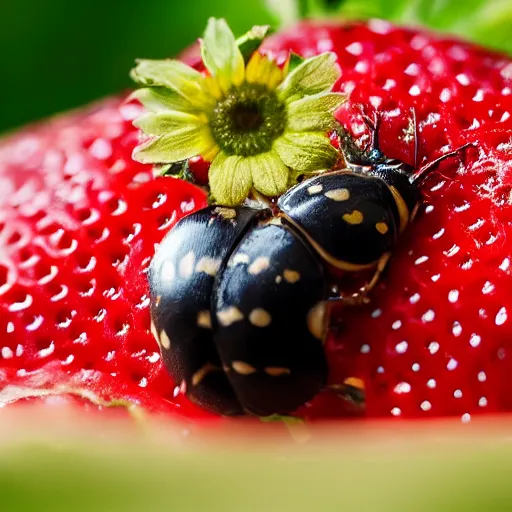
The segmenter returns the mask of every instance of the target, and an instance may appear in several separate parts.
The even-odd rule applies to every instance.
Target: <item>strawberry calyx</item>
[[[148,138],[134,150],[133,157],[138,162],[160,165],[177,163],[199,155],[211,164],[207,175],[211,194],[217,203],[232,206],[243,203],[252,190],[269,197],[280,195],[305,174],[331,168],[339,157],[326,135],[335,125],[334,111],[347,99],[343,94],[331,91],[340,74],[334,53],[326,52],[304,60],[290,53],[282,66],[268,56],[259,52],[259,47],[268,33],[268,27],[256,27],[237,41],[224,20],[210,19],[201,44],[202,61],[206,69],[206,75],[176,60],[151,61],[141,59],[132,71],[132,78],[142,87],[131,96],[144,104],[146,111],[133,122]]]

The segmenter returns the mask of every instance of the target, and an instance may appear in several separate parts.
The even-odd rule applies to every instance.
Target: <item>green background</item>
[[[2,58],[2,70],[0,74],[0,132],[84,103],[130,86],[129,71],[136,57],[159,58],[174,55],[196,39],[203,32],[208,16],[225,17],[237,35],[245,32],[251,25],[271,21],[260,0],[246,0],[241,4],[239,0],[86,0],[24,0],[0,0],[0,54]]]

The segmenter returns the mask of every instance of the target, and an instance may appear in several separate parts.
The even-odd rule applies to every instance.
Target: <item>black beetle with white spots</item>
[[[277,208],[209,206],[182,219],[166,236],[156,251],[150,269],[152,331],[160,346],[163,362],[172,379],[191,400],[208,410],[223,415],[253,414],[260,417],[291,414],[325,388],[328,378],[328,367],[323,346],[328,329],[331,306],[338,303],[358,305],[367,301],[366,295],[377,283],[399,236],[413,219],[419,204],[418,179],[442,160],[458,153],[462,148],[445,155],[416,172],[411,165],[384,157],[374,139],[372,151],[353,153],[353,146],[342,137],[347,168],[319,174],[290,189],[277,200]],[[358,294],[345,297],[333,293],[332,270],[354,272],[373,268],[373,276]]]

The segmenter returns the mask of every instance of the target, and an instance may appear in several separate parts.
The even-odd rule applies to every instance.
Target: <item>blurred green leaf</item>
[[[156,59],[175,56],[203,34],[209,16],[225,17],[236,35],[243,35],[253,24],[264,25],[273,20],[261,0],[246,2],[242,8],[237,0],[195,0],[191,2],[148,0],[142,2],[135,0],[114,1],[94,0],[68,2],[67,0],[0,0],[0,53],[5,71],[0,76],[0,131],[77,106],[132,86],[128,72],[133,66],[136,58]]]
[[[282,3],[277,0],[267,0],[268,8],[286,24],[300,17],[322,17],[335,15],[347,19],[365,19],[373,17],[386,19],[397,23],[411,25],[422,25],[437,30],[454,34],[492,48],[512,53],[512,39],[511,35],[512,17],[512,0],[465,0],[463,4],[458,0],[292,0]]]

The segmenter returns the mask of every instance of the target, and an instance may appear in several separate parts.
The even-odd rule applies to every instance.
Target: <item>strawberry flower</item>
[[[241,40],[253,45],[258,26],[237,42],[225,20],[210,19],[201,42],[202,59],[208,73],[204,74],[177,60],[140,60],[132,72],[133,79],[142,86],[134,95],[147,109],[134,123],[150,138],[134,149],[133,159],[143,163],[168,164],[183,161],[198,155],[211,162],[209,184],[212,195],[219,204],[232,205],[241,204],[252,189],[267,196],[279,195],[296,182],[297,176],[330,168],[336,160],[337,154],[326,135],[335,123],[333,113],[344,101],[343,94],[330,92],[340,74],[334,53],[326,53],[304,60],[290,71],[290,59],[282,68],[256,49],[244,57]]]

